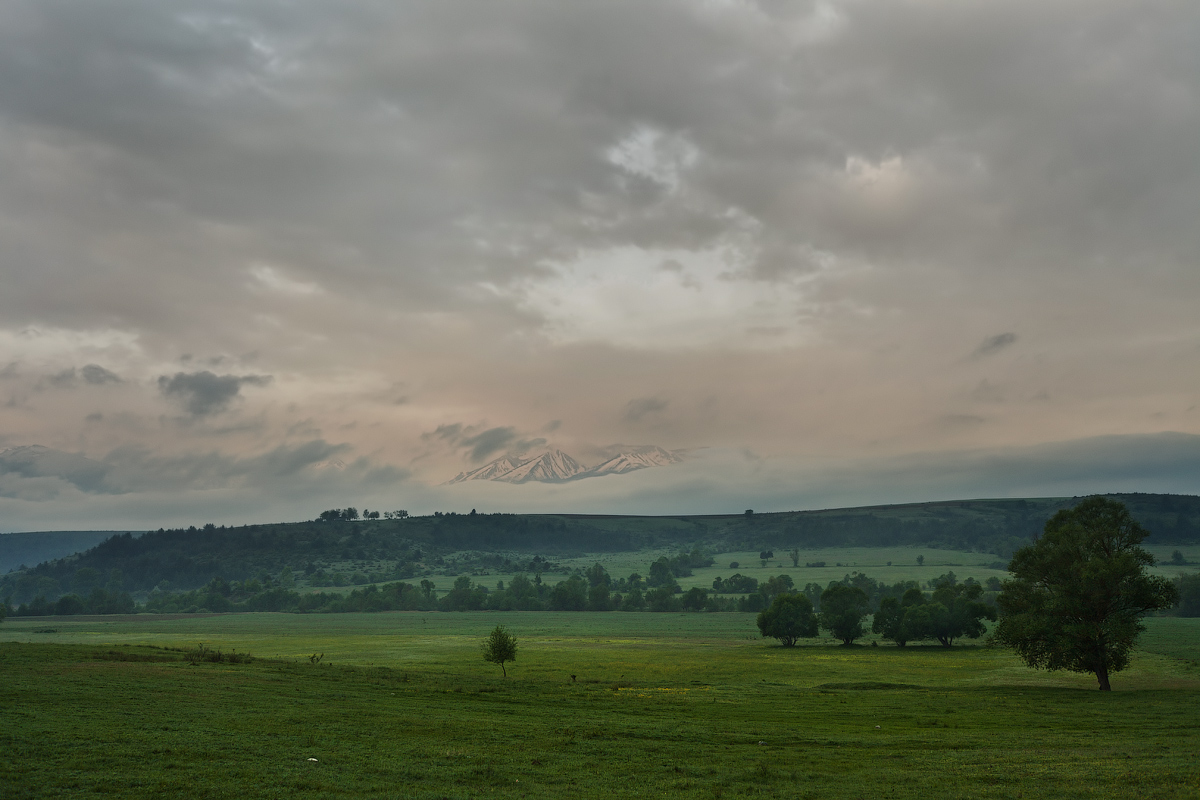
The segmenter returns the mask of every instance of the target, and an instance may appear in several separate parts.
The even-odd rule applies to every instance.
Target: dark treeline
[[[736,575],[726,580],[717,578],[713,590],[695,587],[683,591],[675,578],[689,575],[693,567],[709,566],[712,560],[698,549],[669,558],[664,556],[652,563],[646,577],[638,573],[614,579],[599,562],[585,570],[575,570],[565,579],[552,583],[536,572],[532,577],[520,572],[507,583],[499,581],[492,587],[473,581],[470,576],[458,576],[451,589],[439,595],[432,581],[425,579],[418,584],[399,582],[365,586],[345,594],[312,590],[296,591],[290,571],[285,570],[277,580],[266,576],[237,582],[215,577],[203,588],[187,591],[153,590],[140,605],[121,589],[121,576],[114,571],[105,588],[94,588],[86,597],[71,593],[52,601],[41,595],[12,609],[15,616],[90,614],[258,612],[362,612],[400,610],[445,611],[508,610],[545,611],[653,611],[757,612],[767,607],[779,594],[804,593],[819,611],[821,594],[833,586],[847,586],[861,592],[873,610],[888,598],[897,598],[920,586],[912,580],[886,585],[856,572],[822,586],[810,582],[800,590],[788,575],[773,576],[761,582]],[[937,583],[957,583],[953,571],[938,578]],[[733,584],[743,589],[739,596],[727,596]]]
[[[278,581],[267,577],[232,582],[217,577],[200,589],[177,592],[154,589],[140,605],[120,587],[120,575],[110,576],[107,586],[94,588],[86,597],[71,593],[50,602],[44,595],[4,611],[17,616],[92,614],[273,612],[322,613],[398,611],[500,611],[762,612],[780,596],[801,595],[820,614],[824,597],[838,586],[854,592],[862,597],[863,613],[876,615],[876,632],[898,643],[932,637],[950,644],[938,631],[962,626],[957,617],[970,609],[993,605],[1002,583],[994,576],[982,584],[970,577],[960,582],[952,570],[924,584],[911,580],[889,584],[856,572],[822,585],[811,582],[800,588],[784,573],[761,581],[738,574],[714,580],[712,590],[695,587],[682,591],[672,571],[654,570],[655,565],[674,563],[680,573],[701,558],[696,551],[670,559],[663,557],[651,565],[654,578],[634,573],[624,578],[614,578],[598,563],[555,583],[543,580],[542,573],[516,575],[491,587],[461,575],[450,590],[439,595],[430,580],[367,585],[345,594],[313,590],[295,591],[288,571]],[[1200,574],[1178,578],[1181,601],[1173,613],[1183,616],[1200,616]]]
[[[404,512],[375,512],[350,508],[329,510],[308,522],[231,527],[211,525],[113,536],[85,552],[9,573],[0,579],[0,598],[11,604],[29,603],[40,597],[47,604],[71,594],[86,604],[96,588],[112,593],[114,573],[121,591],[141,598],[152,592],[195,592],[216,579],[233,582],[278,578],[286,569],[311,586],[340,586],[413,580],[436,573],[451,575],[495,571],[551,574],[557,570],[550,557],[648,549],[716,552],[734,550],[766,551],[841,546],[869,547],[915,545],[994,553],[1005,564],[1014,550],[1033,541],[1051,515],[1074,502],[1073,498],[944,502],[820,511],[716,516],[646,517],[445,513],[413,517]],[[1151,533],[1146,543],[1185,543],[1200,540],[1200,496],[1116,495]],[[651,589],[661,588],[665,571],[682,578],[689,566],[678,561],[650,567],[642,600]],[[713,587],[707,605],[720,605],[724,594],[753,594],[731,587]]]

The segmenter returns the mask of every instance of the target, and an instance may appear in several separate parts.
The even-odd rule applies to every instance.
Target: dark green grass
[[[1114,680],[1116,692],[1097,693],[1088,677],[1031,672],[1002,651],[984,647],[838,647],[820,643],[788,650],[746,635],[749,615],[377,615],[325,617],[253,615],[177,620],[78,621],[72,631],[56,620],[54,635],[4,625],[0,637],[19,636],[35,643],[0,643],[0,796],[9,797],[505,797],[777,797],[1194,798],[1200,788],[1200,674],[1196,669],[1200,628],[1151,619],[1150,648]],[[210,647],[286,650],[296,655],[246,664],[187,663],[180,651],[117,642],[142,638],[174,646],[201,633]],[[479,655],[479,640],[499,621],[519,636],[520,650],[506,680]],[[341,655],[315,665],[299,655],[322,644]]]

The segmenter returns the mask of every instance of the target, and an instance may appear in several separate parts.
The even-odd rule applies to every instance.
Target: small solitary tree
[[[482,652],[484,660],[501,666],[503,676],[506,677],[505,661],[515,661],[517,649],[517,640],[501,625],[496,625],[482,645]]]

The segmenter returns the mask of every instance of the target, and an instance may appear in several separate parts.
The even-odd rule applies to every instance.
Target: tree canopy
[[[517,649],[517,640],[501,625],[496,625],[482,645],[482,652],[484,660],[501,666],[503,676],[506,677],[505,661],[515,661]]]
[[[909,588],[901,598],[885,597],[881,599],[879,609],[873,617],[872,631],[885,639],[893,641],[902,648],[910,641],[925,638],[922,631],[914,624],[917,616],[912,609],[926,603],[923,594],[919,588]]]
[[[1148,612],[1171,607],[1177,599],[1177,590],[1168,579],[1147,575],[1145,568],[1154,564],[1154,557],[1139,546],[1149,533],[1136,522],[1123,504],[1101,497],[1089,497],[1070,510],[1060,511],[1046,523],[1044,533],[1034,544],[1016,551],[1009,568],[1014,577],[1005,582],[997,600],[1001,617],[994,635],[996,642],[1012,647],[1030,667],[1094,673],[1102,691],[1111,690],[1109,675],[1126,667],[1137,635],[1145,629],[1139,619]]]
[[[814,637],[818,635],[818,625],[811,601],[805,595],[798,593],[783,593],[775,596],[769,608],[762,610],[757,617],[757,625],[763,637],[776,638],[784,647],[793,647],[799,637]]]
[[[959,637],[978,638],[987,631],[982,619],[996,620],[996,610],[980,600],[983,590],[982,584],[974,583],[961,583],[945,582],[936,588],[930,601],[912,606],[905,617],[914,639],[935,639],[946,647],[952,646],[954,640]]]
[[[829,587],[820,595],[820,608],[819,621],[820,627],[829,631],[833,637],[839,639],[846,645],[852,644],[855,639],[862,637],[865,633],[862,623],[870,608],[868,595],[858,587],[837,584]]]

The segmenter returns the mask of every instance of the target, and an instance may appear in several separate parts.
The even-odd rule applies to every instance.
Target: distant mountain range
[[[683,459],[677,454],[657,446],[647,446],[628,449],[591,468],[586,468],[568,454],[556,449],[531,458],[517,459],[507,456],[499,458],[477,469],[459,474],[446,484],[452,484],[475,480],[486,480],[520,484],[532,481],[550,483],[559,483],[606,475],[622,474],[641,469],[680,463]]]

